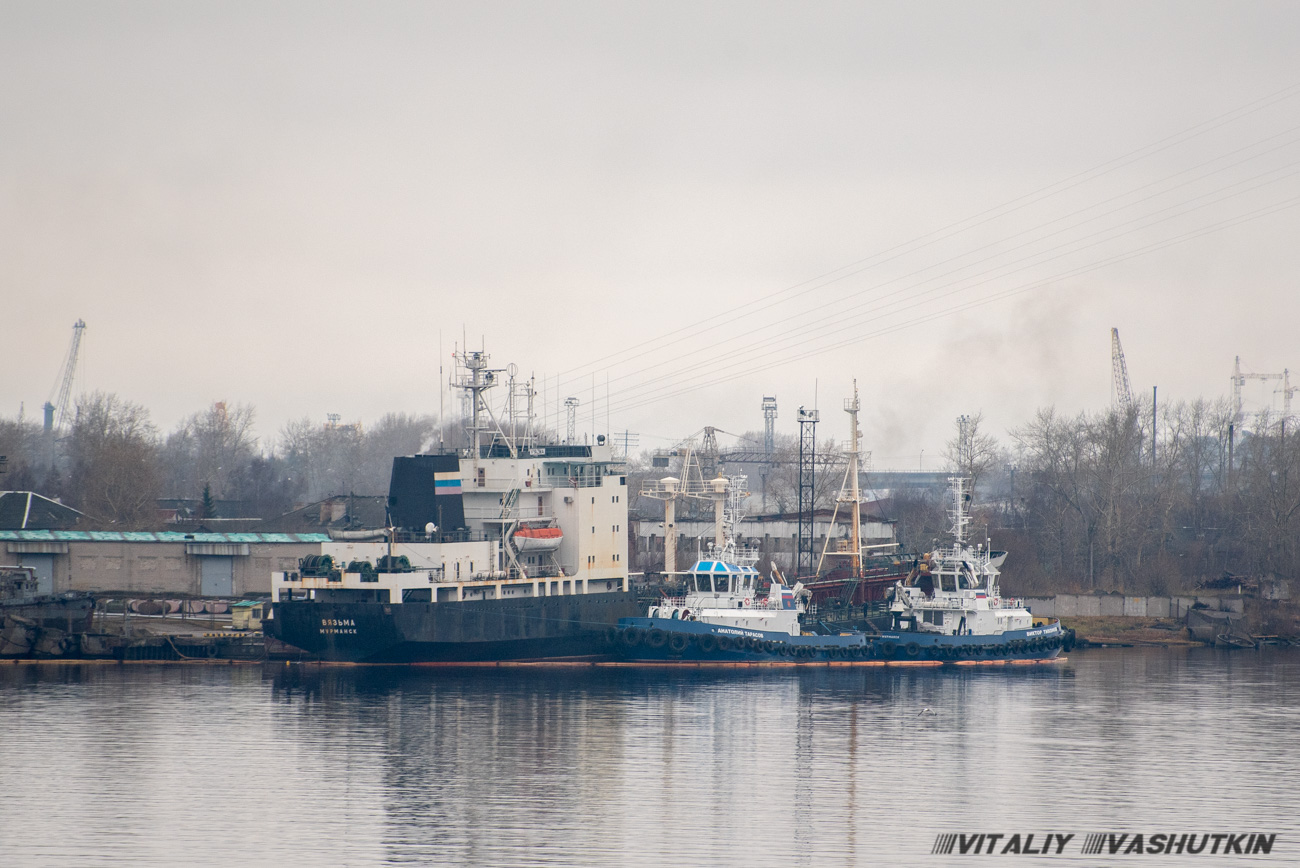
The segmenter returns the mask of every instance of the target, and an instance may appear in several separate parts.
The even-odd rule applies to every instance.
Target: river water
[[[445,670],[306,666],[0,665],[0,864],[22,866],[180,865],[767,866],[945,865],[970,863],[972,856],[930,854],[941,834],[1003,834],[984,864],[1005,864],[1003,846],[1039,851],[1047,834],[1074,834],[1059,855],[1020,855],[1013,864],[1290,865],[1300,861],[1300,650],[1238,652],[1153,648],[1074,651],[1067,662],[1050,668],[943,671],[898,668],[716,671],[501,669]],[[1099,832],[1136,835],[1230,833],[1277,834],[1270,854],[1079,855],[1086,835]]]

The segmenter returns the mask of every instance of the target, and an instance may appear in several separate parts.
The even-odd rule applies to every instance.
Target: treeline
[[[7,472],[0,480],[0,489],[36,491],[85,512],[95,524],[124,529],[156,526],[158,499],[169,498],[198,501],[212,512],[219,501],[241,501],[242,517],[272,518],[294,509],[295,504],[314,501],[333,494],[386,494],[393,456],[417,452],[437,442],[438,429],[434,417],[388,414],[369,427],[303,419],[289,423],[271,440],[260,439],[255,430],[255,410],[249,405],[219,403],[189,416],[168,433],[160,433],[145,408],[112,394],[94,393],[78,399],[72,425],[50,444],[38,423],[23,419],[0,419],[0,454],[7,457]]]
[[[1300,441],[1293,422],[1265,414],[1237,421],[1228,400],[1166,404],[1153,419],[1150,402],[1127,409],[1066,416],[1051,408],[1040,410],[1031,421],[1012,430],[1007,444],[979,432],[979,416],[968,418],[948,446],[948,465],[977,480],[971,529],[974,539],[988,531],[995,548],[1008,549],[1007,587],[1017,592],[1098,591],[1162,594],[1216,583],[1231,587],[1264,579],[1295,577],[1300,566]],[[942,501],[935,496],[900,496],[894,503],[909,547],[921,549],[948,529]]]
[[[1291,578],[1300,570],[1300,435],[1290,421],[1266,415],[1236,421],[1226,400],[1165,404],[1154,419],[1149,405],[1068,416],[1048,407],[1002,441],[982,431],[980,415],[960,418],[945,453],[949,468],[974,481],[971,536],[1009,551],[1005,586],[1016,592],[1112,590],[1163,594],[1230,576]],[[428,450],[439,441],[434,417],[389,414],[367,427],[305,419],[286,424],[274,439],[258,438],[252,406],[217,404],[190,416],[165,435],[156,430],[146,409],[112,394],[94,393],[79,400],[71,428],[50,446],[36,422],[0,418],[0,454],[9,458],[0,489],[31,489],[77,508],[103,526],[126,529],[156,526],[159,498],[185,499],[209,505],[238,500],[247,515],[270,518],[332,494],[384,494],[387,489],[393,456]],[[898,490],[888,502],[886,518],[894,518],[905,551],[921,551],[943,540],[948,529],[947,506],[939,493]],[[749,470],[750,510],[756,510],[765,485],[769,510],[792,511],[797,504],[797,443],[781,437],[775,464]],[[829,441],[818,445],[817,506],[833,505],[846,467],[841,448]],[[647,453],[628,463],[634,497],[642,479],[664,474]],[[448,428],[442,437],[449,446],[461,446],[461,432]],[[660,503],[633,504],[649,515],[659,514]]]

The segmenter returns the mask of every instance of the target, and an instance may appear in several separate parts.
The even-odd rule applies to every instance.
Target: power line
[[[1069,213],[973,249],[892,278],[884,282],[845,294],[833,303],[841,304],[845,300],[872,292],[950,263],[966,259],[981,251],[1003,247],[1007,241],[1022,237],[1075,216],[1123,199],[1254,148],[1300,128],[1293,127],[1187,168],[1075,210]],[[1237,167],[1297,143],[1300,139],[1293,139],[1254,155],[1219,167],[1127,204],[1096,215],[1051,233],[1045,234],[1012,248],[1002,250],[997,256],[1001,256],[1131,208],[1137,207],[1173,191]],[[762,324],[748,333],[734,335],[720,340],[714,335],[709,346],[715,351],[741,340],[751,344],[762,331],[780,327],[783,333],[782,340],[791,337],[790,327],[792,323],[816,318],[820,312],[814,309],[800,312]],[[658,362],[611,378],[610,382],[618,382],[678,364],[672,360]],[[922,284],[997,258],[989,256],[927,279]],[[1278,168],[1218,189],[1229,189],[1282,170]],[[736,320],[784,303],[774,302],[736,318]],[[845,274],[812,288],[818,289],[853,275]],[[624,393],[631,389],[644,388],[637,383],[617,389],[614,394]],[[888,298],[917,286],[913,285],[883,296]],[[1209,194],[1203,194],[1184,200],[1182,204],[1192,202]],[[679,376],[684,371],[680,370],[669,376]],[[860,304],[846,310],[853,310],[863,306]],[[1296,163],[1290,163],[1280,168],[1288,168]],[[1134,218],[1121,226],[1142,218]],[[803,334],[811,327],[804,326]],[[819,323],[810,328],[820,328]],[[693,362],[686,370],[694,367]]]
[[[1191,197],[1175,204],[1096,231],[1028,255],[952,281],[934,286],[920,293],[919,300],[956,285],[960,291],[963,284],[976,278],[986,277],[966,288],[982,285],[992,280],[1022,271],[1152,227],[1159,224],[1261,188],[1272,182],[1243,186],[1297,165],[1291,164]],[[890,299],[943,278],[955,275],[981,263],[993,260],[998,257],[985,258],[900,288],[880,297],[866,300],[854,306],[837,310],[836,325],[832,327],[820,321],[798,327],[791,331],[788,323],[782,324],[786,330],[776,345],[765,343],[753,351],[767,354],[801,340],[805,335],[815,331],[820,337],[873,321],[897,312],[888,309],[902,304],[906,299],[885,303]],[[651,389],[651,393],[675,386],[674,381],[694,374],[699,368],[693,363],[681,365],[678,370],[657,376],[653,383],[631,384],[611,394],[625,397],[621,410],[636,392]],[[748,364],[744,358],[737,357],[721,364],[723,370]],[[1185,206],[1240,187],[1238,192],[1220,196],[1190,207]],[[846,318],[846,314],[868,307],[863,313]],[[889,283],[867,288],[864,292],[882,288]],[[921,269],[907,276],[913,276],[929,269]],[[918,302],[897,309],[911,309]],[[1286,177],[1298,174],[1292,171]],[[1091,220],[1076,225],[1084,225]],[[1090,239],[1098,239],[1085,244]]]
[[[1098,270],[1277,213],[1300,205],[1300,195],[1243,215],[1191,231],[1180,236],[1153,243],[1106,259],[1007,289],[973,301],[924,315],[835,343],[792,355],[780,357],[731,375],[696,382],[669,393],[614,404],[611,412],[624,412],[711,386],[722,384],[754,373],[779,367],[969,310]]]
[[[756,304],[780,298],[845,270],[857,268],[882,257],[890,257],[875,264],[887,262],[1041,201],[1217,129],[1300,94],[1300,83],[1296,83],[1242,105],[1054,183],[1022,195],[908,241],[869,255],[815,277],[759,297]],[[725,319],[732,321],[746,318],[774,305],[767,305],[738,314],[728,311],[721,312],[561,372],[558,376],[569,376],[623,357],[624,362],[655,352],[698,335],[711,324]],[[827,281],[832,282],[865,270],[860,268],[854,272]]]

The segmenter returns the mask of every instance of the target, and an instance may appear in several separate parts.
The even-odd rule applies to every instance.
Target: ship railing
[[[483,531],[453,531],[442,533],[435,532],[431,534],[411,531],[396,530],[392,535],[392,543],[436,543],[459,542],[481,542],[489,539]]]
[[[939,609],[962,608],[962,604],[977,598],[973,595],[967,595],[960,597],[941,596],[937,595],[933,598],[922,597],[909,599],[908,603],[911,607],[921,609]],[[1023,608],[1026,601],[1022,598],[992,596],[987,598],[989,608]]]
[[[780,602],[769,598],[752,598],[747,598],[747,605],[742,608],[749,609],[769,610],[780,609]],[[662,597],[653,604],[665,609],[679,608],[690,608],[686,597]],[[722,608],[735,608],[734,603],[730,606],[722,606]],[[712,605],[707,608],[714,608]]]
[[[554,520],[555,516],[552,512],[537,513],[536,504],[530,505],[526,502],[516,504],[503,512],[502,506],[464,508],[465,519],[473,521],[486,521],[517,520],[521,522],[548,522]]]

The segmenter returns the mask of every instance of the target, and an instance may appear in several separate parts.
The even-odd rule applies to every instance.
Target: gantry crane
[[[1279,374],[1245,373],[1241,371],[1240,356],[1234,358],[1234,369],[1232,377],[1232,400],[1233,422],[1240,426],[1242,413],[1242,389],[1247,379],[1266,381],[1273,380],[1281,380],[1281,386],[1279,390],[1283,395],[1283,418],[1289,418],[1291,414],[1291,401],[1296,389],[1290,386],[1288,368]]]

